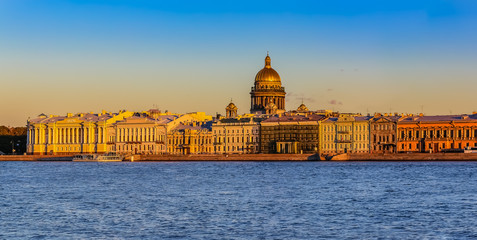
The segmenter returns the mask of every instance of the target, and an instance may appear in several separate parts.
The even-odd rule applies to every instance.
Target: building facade
[[[212,153],[212,142],[213,136],[211,131],[209,123],[193,122],[191,123],[181,123],[173,128],[167,135],[168,140],[168,154],[201,154]]]
[[[425,116],[421,115],[415,116],[402,116],[397,123],[397,132],[398,136],[397,147],[397,152],[441,152],[450,150],[463,149],[467,147],[477,147],[477,114],[471,115],[455,115],[433,116]]]
[[[397,150],[397,122],[401,116],[392,116],[379,114],[375,114],[373,118],[370,121],[370,153],[395,153]]]
[[[360,116],[354,116],[350,114],[341,114],[337,117],[331,117],[322,122],[321,127],[322,135],[321,144],[321,153],[326,154],[355,153],[369,153],[369,119],[372,117]]]
[[[213,152],[219,154],[240,154],[255,153],[259,152],[260,142],[259,134],[260,130],[260,121],[263,119],[252,116],[251,117],[247,117],[225,118],[218,120],[212,124],[213,140],[214,145]]]
[[[279,75],[271,66],[271,58],[267,55],[265,61],[265,67],[256,74],[254,85],[251,89],[250,96],[251,94],[251,105],[250,112],[260,114],[272,114],[281,113],[285,112],[285,88],[281,84],[281,79]]]
[[[155,118],[149,115],[142,116],[133,116],[125,119],[114,124],[113,130],[111,133],[110,140],[108,143],[114,146],[114,151],[121,154],[165,154],[167,151],[167,125],[179,117],[175,115],[167,115],[155,117]]]
[[[118,113],[109,113],[104,111],[97,114],[91,113],[85,113],[73,114],[69,113],[65,116],[50,115],[49,117],[43,114],[34,119],[28,121],[27,126],[27,153],[38,155],[59,155],[85,153],[102,153],[111,151],[114,146],[108,144],[109,138],[108,133],[112,132],[113,124],[117,122],[133,115],[133,112],[125,111],[121,111]]]
[[[261,142],[261,153],[283,153],[290,154],[313,153],[318,153],[320,145],[320,130],[319,125],[322,120],[326,118],[324,115],[308,115],[306,116],[293,114],[295,115],[285,115],[278,117],[275,116],[261,122],[260,138]]]

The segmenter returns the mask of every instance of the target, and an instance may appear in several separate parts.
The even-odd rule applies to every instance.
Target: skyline
[[[473,89],[477,88],[475,63],[477,58],[476,40],[477,4],[470,1],[399,1],[384,3],[377,1],[335,1],[331,3],[304,1],[297,3],[279,1],[272,5],[262,2],[242,1],[223,3],[216,1],[196,2],[108,1],[1,1],[0,6],[0,32],[5,33],[0,39],[0,77],[3,88],[0,100],[1,117],[0,125],[24,126],[28,117],[35,118],[39,113],[63,115],[67,112],[116,111],[123,109],[134,111],[146,110],[156,105],[161,111],[182,112],[204,111],[208,114],[223,113],[231,98],[242,113],[249,112],[250,90],[256,73],[263,68],[265,55],[269,50],[273,68],[280,74],[286,93],[286,110],[296,109],[302,101],[312,110],[327,109],[343,112],[395,112],[437,114],[471,113],[477,109],[473,104]]]

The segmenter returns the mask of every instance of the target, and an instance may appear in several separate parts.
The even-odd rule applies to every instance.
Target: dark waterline
[[[0,162],[0,239],[72,239],[109,238],[132,239],[361,239],[377,238],[402,239],[477,239],[477,163],[473,162],[192,162],[114,163],[28,162]]]

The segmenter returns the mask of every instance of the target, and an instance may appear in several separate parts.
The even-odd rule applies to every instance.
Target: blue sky
[[[17,126],[24,125],[28,117],[34,117],[40,113],[64,115],[68,112],[82,112],[127,109],[136,111],[147,110],[156,104],[162,111],[181,112],[204,111],[210,114],[221,113],[232,97],[242,113],[248,112],[250,101],[249,92],[255,75],[262,67],[266,52],[270,51],[272,66],[280,73],[287,95],[286,109],[295,109],[303,100],[311,110],[328,109],[346,112],[394,112],[415,113],[423,111],[428,114],[468,113],[476,110],[474,92],[477,86],[477,47],[477,1],[467,1],[265,1],[49,1],[1,0],[0,5],[0,78],[3,88],[0,96],[1,124]]]

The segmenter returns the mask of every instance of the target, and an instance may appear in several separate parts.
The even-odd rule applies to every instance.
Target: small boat
[[[119,154],[112,152],[108,152],[110,153],[101,154],[103,155],[98,155],[96,159],[98,161],[106,162],[115,161],[123,161],[124,159],[125,158],[121,155],[117,155]]]
[[[74,155],[72,161],[95,161],[96,155],[92,154],[81,154],[77,155]]]
[[[113,153],[109,152],[111,153],[100,154],[102,155],[94,154],[84,154],[76,155],[73,157],[73,161],[80,162],[114,162],[123,161],[124,159],[124,157],[115,153]]]
[[[464,149],[464,153],[477,153],[477,148],[475,147],[467,147]]]

